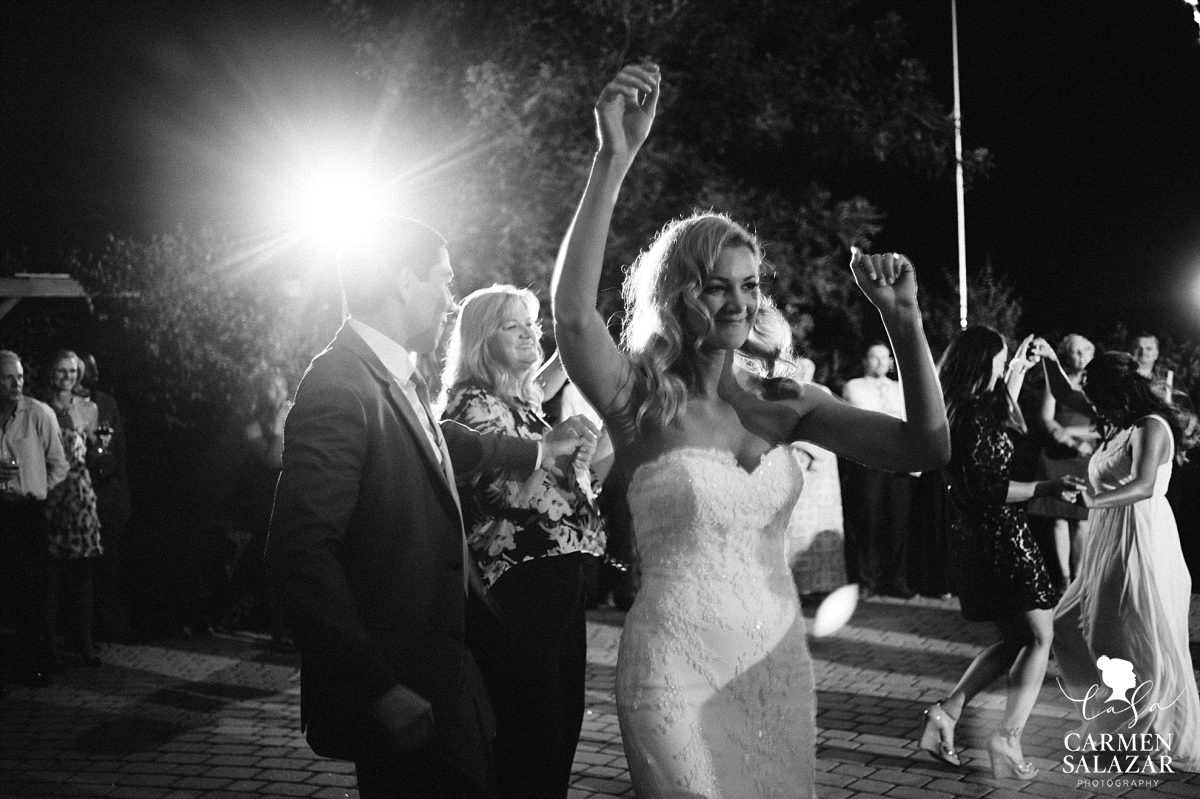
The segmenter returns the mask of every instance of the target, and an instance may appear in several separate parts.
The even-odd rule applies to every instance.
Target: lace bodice
[[[783,446],[768,451],[752,473],[740,467],[732,454],[720,450],[690,447],[673,450],[637,468],[627,493],[644,574],[703,582],[716,579],[723,584],[744,580],[783,579],[790,590],[791,580],[784,553],[787,523],[803,485],[802,472]]]
[[[1131,426],[1118,432],[1096,451],[1089,463],[1089,481],[1095,490],[1100,491],[1113,489],[1133,479],[1133,451],[1131,438],[1135,427]],[[1172,447],[1172,457],[1158,467],[1153,496],[1165,498],[1172,475],[1173,458],[1174,452]],[[1155,420],[1166,428],[1168,437],[1172,436],[1171,429],[1165,420],[1158,416],[1153,415],[1146,418]]]

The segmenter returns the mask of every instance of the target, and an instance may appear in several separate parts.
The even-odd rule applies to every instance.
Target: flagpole
[[[967,326],[967,276],[966,255],[964,181],[959,74],[958,40],[956,0],[951,0],[953,75],[953,90],[954,94],[953,111],[956,171],[958,270],[960,325],[964,330]]]

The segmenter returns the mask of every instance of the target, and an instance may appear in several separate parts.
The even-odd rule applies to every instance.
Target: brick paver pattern
[[[352,764],[314,757],[299,731],[297,658],[271,653],[263,637],[241,634],[199,639],[165,639],[138,646],[107,645],[101,669],[72,668],[60,673],[54,686],[37,689],[14,685],[0,702],[0,797],[120,797],[128,799],[246,799],[253,797],[357,798]],[[1053,663],[1023,738],[1025,752],[1043,771],[1031,782],[991,779],[986,750],[986,737],[997,725],[1005,699],[1001,683],[977,697],[958,725],[957,742],[969,760],[961,770],[944,766],[916,748],[923,708],[946,693],[992,633],[985,625],[968,625],[959,617],[956,600],[874,598],[862,602],[849,624],[833,636],[812,641],[818,692],[818,790],[820,799],[942,799],[956,795],[992,799],[1078,799],[1095,796],[1124,796],[1132,799],[1200,797],[1200,774],[1065,774],[1063,737],[1078,724],[1077,711],[1057,687]],[[590,613],[587,706],[570,799],[633,796],[616,716],[614,693],[616,654],[623,614],[610,608]]]

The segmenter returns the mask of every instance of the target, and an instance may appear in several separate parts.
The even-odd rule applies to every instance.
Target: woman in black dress
[[[946,471],[951,521],[951,540],[962,613],[966,620],[995,622],[1001,638],[976,657],[948,696],[927,709],[921,747],[949,765],[960,766],[963,762],[954,747],[954,725],[967,702],[1001,675],[1009,676],[1006,709],[999,729],[990,737],[988,745],[994,776],[1031,780],[1038,770],[1022,756],[1020,733],[1033,707],[1045,675],[1053,634],[1052,615],[1058,593],[1027,524],[1024,503],[1034,496],[1057,496],[1073,501],[1079,483],[1073,476],[1028,483],[1008,479],[1015,435],[1024,434],[1025,425],[1015,401],[1028,368],[1039,361],[1049,345],[1030,336],[1023,341],[1006,370],[1008,351],[1002,335],[987,326],[972,326],[960,333],[944,354],[939,369],[950,427],[952,452]]]

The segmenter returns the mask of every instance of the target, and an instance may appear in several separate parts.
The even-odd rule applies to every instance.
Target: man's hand
[[[580,450],[590,459],[599,436],[599,431],[591,421],[582,415],[575,415],[561,422],[550,430],[543,439],[543,460],[539,468],[559,477],[563,476],[570,461]]]
[[[283,435],[287,416],[294,404],[289,401],[285,401],[276,411],[273,421],[272,431],[277,436]]]
[[[386,694],[374,702],[372,709],[377,718],[389,732],[391,745],[394,750],[401,753],[408,753],[420,748],[432,739],[434,732],[434,719],[431,704],[422,697],[404,686],[397,684]]]

